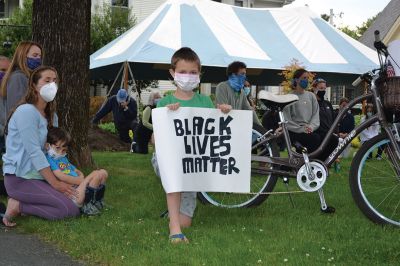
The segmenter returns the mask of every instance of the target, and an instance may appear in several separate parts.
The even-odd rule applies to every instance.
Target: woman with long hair
[[[76,192],[72,186],[57,179],[52,172],[44,152],[48,129],[58,124],[57,118],[55,114],[56,104],[54,100],[57,92],[57,71],[51,67],[43,66],[37,68],[31,75],[28,86],[28,90],[22,102],[11,112],[5,129],[6,139],[6,152],[3,156],[3,170],[5,178],[5,184],[9,197],[6,211],[1,222],[6,226],[16,226],[12,219],[20,214],[37,216],[52,220],[79,215],[79,210],[71,199],[75,196]]]
[[[15,51],[13,58],[9,67],[5,74],[0,87],[0,95],[5,101],[5,109],[6,111],[4,115],[7,117],[12,109],[22,100],[27,91],[29,77],[34,70],[42,64],[43,50],[40,44],[30,41],[21,41]]]

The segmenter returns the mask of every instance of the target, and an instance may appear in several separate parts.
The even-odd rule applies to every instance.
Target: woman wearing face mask
[[[38,43],[30,41],[24,41],[19,43],[18,47],[16,49],[11,63],[5,75],[1,84],[0,91],[0,96],[5,99],[6,104],[5,108],[6,110],[5,114],[7,118],[12,109],[21,101],[25,94],[28,88],[28,82],[30,74],[38,67],[42,64],[43,53],[42,48]]]
[[[11,113],[6,126],[6,152],[3,156],[3,171],[5,178],[5,185],[9,196],[7,209],[2,219],[3,225],[11,227],[16,224],[11,220],[20,214],[38,216],[47,219],[52,220],[79,215],[79,210],[70,199],[75,197],[76,193],[72,186],[57,179],[52,172],[44,152],[48,129],[58,124],[55,112],[56,105],[54,99],[57,92],[57,74],[55,68],[42,66],[36,69],[32,74],[29,80],[28,91],[20,105]]]
[[[247,96],[250,92],[250,88],[247,86],[245,86],[246,80],[246,64],[242,62],[238,61],[233,61],[227,68],[227,72],[228,80],[223,82],[219,83],[216,88],[216,104],[227,104],[231,106],[235,110],[249,110],[253,111],[253,123],[260,125],[261,124],[254,110],[248,101]]]
[[[292,93],[299,97],[299,101],[295,102],[295,103],[285,107],[283,111],[285,118],[288,122],[287,125],[292,143],[298,141],[302,146],[306,147],[309,153],[315,151],[319,146],[321,142],[321,137],[315,132],[320,125],[319,114],[319,106],[315,94],[305,90],[309,87],[309,73],[304,69],[297,69],[294,73],[292,83]]]
[[[139,123],[135,131],[134,136],[134,141],[131,147],[131,152],[143,154],[148,154],[148,146],[151,136],[153,132],[153,128],[151,115],[152,109],[154,109],[161,98],[159,92],[151,92],[149,100],[149,105],[145,106],[143,111],[142,118]]]

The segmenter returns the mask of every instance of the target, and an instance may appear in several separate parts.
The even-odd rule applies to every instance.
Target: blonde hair
[[[55,73],[58,81],[58,75],[56,69],[52,67],[48,66],[40,66],[33,71],[30,77],[28,85],[28,90],[25,96],[22,100],[10,113],[7,119],[5,130],[5,134],[9,133],[8,132],[8,125],[11,118],[16,109],[21,105],[26,103],[35,105],[38,101],[39,97],[36,87],[40,78],[42,78],[42,72],[49,70]],[[56,101],[54,100],[47,103],[45,110],[45,114],[48,124],[48,128],[52,128],[53,126],[54,115],[56,110]]]
[[[27,64],[27,55],[29,51],[32,46],[36,46],[40,49],[42,54],[41,53],[42,60],[43,58],[43,50],[41,45],[35,42],[31,41],[21,41],[15,51],[13,58],[7,71],[1,83],[0,90],[0,96],[5,97],[7,96],[7,84],[9,79],[11,75],[15,70],[20,69],[28,78],[33,71],[29,69],[28,65]]]

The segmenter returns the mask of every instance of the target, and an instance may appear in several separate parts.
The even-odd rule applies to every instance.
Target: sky
[[[320,15],[323,14],[329,14],[332,8],[335,15],[334,20],[334,24],[338,27],[348,26],[353,29],[357,26],[359,26],[369,18],[374,16],[384,9],[391,0],[296,0],[291,4],[285,7],[294,7],[308,5],[311,10]],[[341,17],[338,15],[342,13]]]

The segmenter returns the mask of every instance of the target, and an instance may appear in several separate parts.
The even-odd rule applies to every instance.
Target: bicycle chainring
[[[322,188],[326,181],[327,177],[327,172],[326,168],[320,163],[314,161],[309,163],[312,171],[314,175],[314,179],[312,181],[312,177],[308,175],[305,164],[301,167],[297,173],[297,182],[299,186],[303,191],[310,192],[314,192],[321,188]]]

